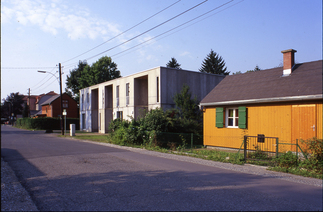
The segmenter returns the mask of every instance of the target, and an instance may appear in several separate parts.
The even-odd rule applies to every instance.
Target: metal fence
[[[241,148],[243,145],[244,155],[244,159],[247,160],[270,160],[274,157],[278,157],[279,155],[287,152],[290,151],[296,155],[298,160],[299,156],[299,153],[301,153],[303,157],[307,158],[302,149],[298,143],[298,141],[296,138],[296,143],[292,143],[280,142],[278,137],[266,137],[262,134],[258,134],[258,136],[244,136],[244,139],[242,144],[239,150],[239,152]]]
[[[244,154],[244,159],[247,160],[247,159],[254,160],[267,160],[273,157],[278,155],[279,138],[275,137],[266,137],[262,134],[258,134],[258,136],[244,136],[243,144]]]

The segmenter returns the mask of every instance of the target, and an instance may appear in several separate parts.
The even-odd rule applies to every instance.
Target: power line
[[[45,81],[45,82],[38,86],[39,87],[34,88],[34,90],[36,90],[42,86],[46,83],[51,79],[56,76],[52,75],[51,76],[51,77]],[[57,81],[57,78],[56,79]]]
[[[56,79],[52,81],[52,82],[48,84],[44,87],[41,89],[43,90],[52,84],[56,81]],[[34,89],[37,90],[41,90],[39,89]],[[42,85],[43,85],[43,84],[42,83]]]
[[[63,62],[64,63],[72,60],[89,52],[97,48],[114,39],[118,37],[127,32],[143,23],[152,18],[160,13],[164,11],[181,1],[182,0],[178,0],[178,1],[174,3],[160,11],[149,17],[135,25],[128,29],[122,32],[108,40],[96,46],[85,52],[70,59]]]
[[[35,87],[42,82],[48,77],[51,75],[45,75],[45,77],[41,80],[37,82],[39,83],[37,83],[33,86],[30,88],[34,88]],[[58,67],[54,67],[51,71],[48,71],[53,74],[53,72],[52,71],[56,68]]]
[[[1,69],[47,69],[54,68],[56,67],[1,67]]]
[[[206,0],[202,2],[181,13],[165,21],[160,24],[156,25],[156,26],[151,28],[140,34],[126,41],[122,42],[122,43],[115,46],[111,48],[100,53],[86,59],[87,60],[91,59],[100,55],[109,51],[118,47],[135,39],[155,29],[176,18],[182,15],[199,6],[203,4],[209,0]]]
[[[112,57],[113,57],[129,50],[137,47],[154,39],[172,31],[193,21],[197,19],[202,17],[203,16],[212,12],[230,3],[235,0],[231,0],[211,10],[190,20],[171,29],[164,32],[156,36],[145,41],[127,49],[120,52],[111,56]],[[237,5],[235,4],[229,7],[222,10],[222,11],[231,7],[235,5]],[[237,4],[239,3],[243,1],[241,1],[237,3]],[[220,10],[219,12],[221,12]],[[202,20],[204,20],[203,18]],[[180,31],[179,29],[178,31]]]

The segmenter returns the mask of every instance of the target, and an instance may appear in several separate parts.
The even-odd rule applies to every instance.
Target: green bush
[[[46,130],[60,130],[60,119],[58,118],[54,118],[46,117],[44,118],[21,118],[17,120],[16,125],[17,127],[27,129]],[[76,130],[79,130],[79,119],[77,118],[67,118],[66,121],[66,129],[69,129],[69,125],[71,124],[75,124]]]
[[[116,119],[111,122],[109,126],[110,138],[112,142],[124,145],[126,144],[141,145],[143,144],[148,145],[164,147],[170,147],[172,148],[179,145],[182,147],[185,145],[190,144],[191,138],[190,132],[191,133],[199,134],[198,133],[202,132],[202,125],[194,120],[183,119],[178,116],[178,111],[173,109],[165,112],[159,108],[148,111],[145,116],[136,120],[132,119],[131,121]],[[195,135],[195,139],[199,140],[194,144],[203,145],[203,140]],[[165,132],[167,134],[167,138],[165,141]],[[183,135],[178,133],[187,133],[187,135]],[[176,134],[168,134],[172,132],[176,132]],[[170,142],[179,144],[172,144],[168,144]],[[185,142],[183,142],[184,136],[185,138]]]
[[[308,159],[303,161],[300,163],[300,167],[304,168],[308,170],[314,170],[319,173],[323,173],[323,139],[319,139],[315,137],[311,138],[313,139],[303,140],[301,140],[301,143],[305,146],[304,153],[305,154],[307,155]]]
[[[297,159],[298,159],[296,155],[295,155],[290,151],[289,151],[286,153],[281,154],[279,157],[273,159],[273,162],[277,164],[278,166],[287,168],[292,167],[296,167],[297,165]]]

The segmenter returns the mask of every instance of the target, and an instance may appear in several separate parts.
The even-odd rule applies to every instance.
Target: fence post
[[[278,144],[279,146],[279,140],[280,139],[276,138],[276,157],[278,157],[278,151],[279,153],[278,149],[279,150]]]
[[[244,136],[244,159],[246,162],[247,154],[247,136]]]
[[[298,139],[296,139],[296,166],[298,166]]]

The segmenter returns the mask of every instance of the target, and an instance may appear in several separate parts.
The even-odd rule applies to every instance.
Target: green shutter
[[[216,108],[216,127],[221,128],[223,128],[223,108]]]
[[[245,107],[240,107],[238,108],[239,112],[239,116],[238,123],[239,128],[244,129],[248,128],[247,127],[247,108]]]

